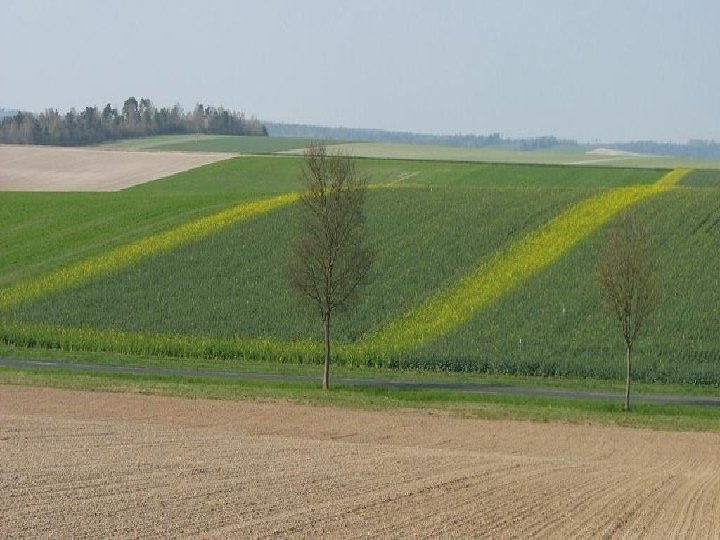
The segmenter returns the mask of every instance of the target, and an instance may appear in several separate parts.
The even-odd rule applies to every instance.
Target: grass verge
[[[34,360],[46,362],[86,364],[90,365],[191,370],[315,377],[320,381],[322,372],[321,363],[304,364],[236,359],[207,359],[180,357],[131,355],[112,353],[17,347],[13,345],[0,344],[0,357],[9,359]],[[331,371],[331,379],[363,379],[450,384],[461,383],[523,387],[538,387],[568,390],[621,393],[625,391],[624,380],[590,378],[546,377],[463,372],[445,372],[417,370],[333,365]],[[653,394],[702,397],[720,397],[720,389],[713,385],[700,385],[632,382],[633,394]]]
[[[645,404],[636,404],[632,413],[622,412],[620,403],[582,401],[581,400],[470,394],[440,390],[405,390],[382,388],[339,386],[329,392],[323,392],[316,384],[257,381],[231,381],[214,378],[195,378],[142,376],[122,374],[96,374],[56,371],[21,370],[4,368],[0,370],[0,384],[36,386],[89,391],[123,392],[149,395],[228,400],[279,400],[302,404],[374,410],[413,410],[448,414],[471,418],[606,425],[674,431],[720,431],[720,418],[714,409],[683,405],[673,406]]]

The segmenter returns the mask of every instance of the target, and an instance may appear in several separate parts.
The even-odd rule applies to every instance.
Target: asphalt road
[[[561,398],[600,401],[622,401],[625,394],[618,392],[586,391],[545,387],[474,383],[445,383],[373,378],[371,379],[333,378],[330,383],[336,386],[360,386],[415,390],[447,390],[451,391],[495,395]],[[93,373],[118,373],[142,376],[167,376],[197,378],[217,378],[233,380],[292,382],[319,382],[321,378],[301,375],[287,375],[243,372],[122,366],[59,362],[38,360],[25,360],[0,358],[0,367],[40,370],[57,370]],[[669,405],[690,405],[710,407],[720,407],[720,397],[650,394],[632,393],[633,401]]]

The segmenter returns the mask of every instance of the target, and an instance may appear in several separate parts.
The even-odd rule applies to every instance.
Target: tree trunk
[[[323,318],[324,336],[324,360],[323,383],[323,390],[329,390],[329,379],[330,357],[330,315],[326,314]]]
[[[624,409],[626,412],[630,412],[630,393],[631,371],[631,346],[626,344],[626,384],[625,401],[625,405]]]

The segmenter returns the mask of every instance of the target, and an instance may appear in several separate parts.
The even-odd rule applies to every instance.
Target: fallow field
[[[716,538],[720,532],[719,434],[715,433],[671,433],[608,427],[480,420],[422,413],[349,410],[267,402],[235,402],[2,386],[0,392],[0,526],[5,536],[171,537],[354,537],[358,536],[467,538],[475,536],[553,538],[643,537]]]
[[[114,153],[82,148],[62,148],[10,145],[0,145],[0,191],[79,192],[117,191],[135,185],[154,180],[203,165],[227,159],[234,154],[200,154],[196,152],[173,153],[161,152],[146,155],[124,152]]]

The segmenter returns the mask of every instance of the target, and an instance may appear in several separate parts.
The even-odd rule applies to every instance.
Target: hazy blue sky
[[[0,0],[0,107],[38,111],[50,106],[62,109],[109,102],[119,106],[127,96],[150,97],[159,107],[179,103],[188,109],[198,102],[241,110],[265,120],[451,134],[500,132],[507,136],[553,135],[589,140],[619,141],[647,138],[680,141],[690,138],[720,138],[720,0],[660,0],[394,1],[390,0],[318,1],[196,1],[74,1]]]

